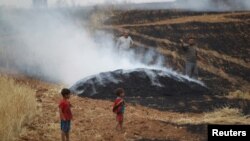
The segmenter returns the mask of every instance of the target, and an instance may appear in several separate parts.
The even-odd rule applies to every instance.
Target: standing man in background
[[[185,75],[187,75],[192,78],[197,79],[198,77],[197,59],[197,53],[196,48],[197,48],[194,37],[193,36],[189,36],[188,39],[188,44],[185,44],[181,38],[180,40],[182,49],[184,54],[185,64]]]
[[[117,42],[116,46],[119,51],[120,52],[124,51],[128,51],[131,47],[133,45],[133,41],[131,37],[129,35],[128,31],[124,31],[123,34],[123,36],[119,37],[118,41]]]

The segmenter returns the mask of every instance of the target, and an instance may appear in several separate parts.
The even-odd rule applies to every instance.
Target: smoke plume
[[[59,10],[47,10],[43,9],[37,10],[16,10],[6,9],[1,11],[1,15],[0,19],[1,29],[0,29],[2,38],[1,43],[1,48],[0,65],[12,70],[48,80],[59,82],[70,85],[82,78],[102,72],[120,69],[149,68],[162,68],[162,60],[160,57],[154,64],[148,65],[142,62],[152,62],[152,58],[150,52],[140,61],[136,59],[136,55],[133,51],[119,54],[115,48],[114,35],[101,31],[90,30],[84,19],[76,20],[66,12],[62,12]]]

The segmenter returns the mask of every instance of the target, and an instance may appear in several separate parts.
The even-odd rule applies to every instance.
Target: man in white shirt
[[[124,31],[123,36],[119,37],[119,38],[117,42],[116,46],[119,50],[120,51],[125,51],[130,49],[131,45],[133,45],[133,41],[130,36],[129,37],[128,31]]]

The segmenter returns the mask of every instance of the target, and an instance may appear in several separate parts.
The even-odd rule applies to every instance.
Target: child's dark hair
[[[115,94],[118,96],[120,96],[123,92],[124,94],[124,89],[122,88],[118,88],[115,90]]]
[[[69,89],[65,88],[64,87],[61,91],[61,94],[64,98],[67,94],[68,95],[71,93]]]

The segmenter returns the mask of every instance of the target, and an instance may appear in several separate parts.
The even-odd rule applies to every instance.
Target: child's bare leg
[[[117,129],[118,131],[119,123],[117,123],[116,127],[116,131]]]
[[[120,121],[119,124],[120,129],[123,130],[123,121]]]
[[[67,133],[65,133],[66,139],[66,141],[69,141],[69,132]]]
[[[61,135],[62,141],[65,141],[65,136],[66,136],[64,132],[62,130]]]
[[[119,121],[116,126],[116,130],[121,130],[121,126]]]

